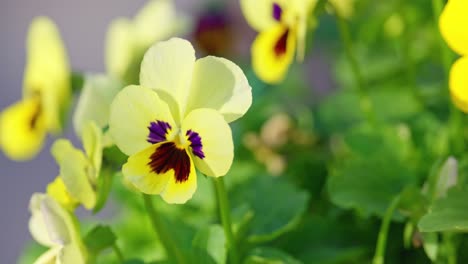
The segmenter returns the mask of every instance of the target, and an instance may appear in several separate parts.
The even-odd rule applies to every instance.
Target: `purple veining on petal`
[[[202,148],[202,142],[201,138],[198,133],[191,130],[186,131],[186,135],[191,143],[190,146],[192,149],[193,154],[200,158],[201,159],[205,158],[205,155]]]
[[[150,130],[147,140],[148,142],[154,144],[164,141],[166,141],[166,135],[168,131],[172,128],[170,124],[169,123],[162,121],[158,120],[155,122],[151,122],[149,126],[148,125],[149,132]]]
[[[275,3],[273,3],[273,16],[275,20],[280,21],[281,21],[282,10],[279,4]]]

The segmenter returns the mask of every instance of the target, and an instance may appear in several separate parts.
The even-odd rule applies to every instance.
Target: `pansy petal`
[[[110,25],[106,37],[106,47],[105,60],[106,68],[108,73],[115,77],[124,78],[130,65],[132,62],[132,58],[135,48],[135,44],[133,32],[132,33],[133,28],[132,24],[129,19],[123,18],[119,18],[113,21]]]
[[[85,257],[81,249],[78,244],[74,243],[71,243],[61,248],[57,255],[57,264],[66,264],[70,263],[79,264],[83,264],[87,263],[85,259]]]
[[[149,0],[134,18],[135,36],[137,39],[140,46],[144,47],[148,47],[157,40],[164,40],[172,34],[174,30],[178,20],[176,17],[174,6],[172,0]]]
[[[209,56],[204,58],[197,60],[195,64],[192,83],[187,110],[187,113],[194,109],[201,108],[209,108],[217,110],[222,114],[227,122],[231,122],[244,115],[249,108],[252,102],[252,92],[246,77],[240,68],[232,62],[223,58]]]
[[[252,28],[259,32],[263,31],[276,24],[280,22],[275,18],[274,7],[275,3],[279,6],[284,6],[283,1],[265,0],[241,0],[240,3],[242,12],[247,21]]]
[[[453,65],[450,72],[449,83],[451,96],[454,103],[458,108],[468,114],[468,74],[467,76],[468,68],[468,56],[464,56],[456,61]]]
[[[41,203],[45,196],[44,194],[35,193],[31,197],[29,204],[29,208],[31,215],[29,222],[29,230],[31,234],[35,241],[44,246],[52,247],[55,243],[52,241],[46,228],[46,224],[41,209]]]
[[[277,25],[266,31],[259,34],[252,45],[252,59],[253,69],[259,78],[268,83],[278,83],[283,80],[293,59],[296,46],[296,37],[294,29],[289,29],[282,25]]]
[[[147,141],[149,134],[149,127],[151,122],[160,121],[166,122],[173,126],[174,122],[168,106],[153,90],[144,87],[136,86],[128,86],[118,93],[111,105],[109,126],[109,130],[112,137],[116,144],[122,152],[130,156],[143,150],[152,145]]]
[[[38,153],[44,142],[46,132],[45,119],[38,101],[36,98],[29,98],[16,103],[8,107],[0,114],[0,146],[8,157],[14,160],[25,160],[30,159]]]
[[[54,199],[66,209],[70,211],[73,211],[79,204],[79,203],[76,199],[71,196],[64,183],[61,177],[59,175],[56,179],[47,185],[46,192],[48,195]]]
[[[45,17],[38,17],[33,20],[28,33],[27,50],[27,61],[25,71],[23,88],[25,97],[39,93],[43,99],[44,114],[46,115],[46,120],[47,126],[51,131],[55,132],[61,129],[60,121],[62,112],[68,103],[71,91],[70,84],[70,71],[66,51],[57,28],[51,20]]]
[[[180,121],[185,109],[187,102],[195,59],[195,52],[189,41],[177,38],[169,39],[171,40],[159,42],[152,46],[145,54],[141,65],[140,76],[140,85],[144,87],[153,89],[159,91],[159,95],[168,103],[176,121]],[[166,100],[166,95],[170,95],[173,100]]]
[[[176,177],[170,177],[168,183],[161,196],[165,202],[172,204],[182,204],[186,202],[191,199],[197,188],[197,174],[192,159],[188,156],[190,160],[190,172],[188,176],[187,180],[181,182],[176,180]]]
[[[81,151],[73,147],[73,145],[67,140],[60,139],[55,142],[54,143],[51,149],[53,155],[60,167],[60,175],[70,195],[80,202],[88,209],[93,208],[96,202],[96,193],[90,181],[88,174],[92,168],[90,162]]]
[[[102,158],[102,151],[103,147],[102,142],[102,133],[100,128],[98,128],[94,122],[90,121],[85,126],[83,131],[82,140],[85,152],[87,157],[91,162],[93,166],[94,173],[90,174],[90,179],[95,185],[97,182],[97,178],[99,174],[101,166]]]
[[[182,131],[185,131],[191,144],[191,155],[197,169],[206,175],[216,177],[225,175],[230,168],[233,161],[234,154],[234,150],[231,130],[221,114],[214,110],[213,109],[197,109],[189,113],[183,122]]]
[[[468,1],[464,0],[450,0],[446,5],[439,19],[439,26],[441,33],[445,40],[452,49],[461,55],[468,55]]]
[[[44,252],[38,259],[37,258],[33,264],[56,264],[56,258],[60,250],[60,247],[54,247]]]
[[[170,177],[173,177],[174,173],[171,171],[167,171],[166,173],[162,173],[158,174],[152,171],[149,163],[151,159],[151,155],[156,152],[157,149],[160,144],[155,144],[136,154],[129,157],[127,163],[124,164],[122,168],[122,172],[125,178],[136,188],[140,191],[147,194],[159,194],[163,192],[167,185]]]

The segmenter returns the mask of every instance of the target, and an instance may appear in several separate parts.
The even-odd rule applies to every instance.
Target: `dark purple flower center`
[[[202,142],[201,138],[198,133],[191,130],[186,131],[186,135],[191,143],[190,146],[192,148],[192,152],[193,154],[201,159],[202,159],[206,156],[205,155],[202,149]]]
[[[280,37],[276,43],[274,47],[274,51],[276,56],[279,57],[283,56],[286,52],[287,48],[287,41],[289,33],[289,29],[286,29],[285,31]]]
[[[172,129],[171,125],[169,123],[162,121],[157,120],[156,122],[151,122],[148,128],[150,132],[147,139],[148,142],[154,144],[161,142],[166,141],[166,135],[168,131],[168,130]]]
[[[278,21],[281,21],[282,10],[280,6],[278,5],[280,4],[274,3],[273,2],[273,7],[272,14],[274,19]]]
[[[167,143],[162,143],[150,157],[150,161],[147,163],[150,167],[152,172],[159,174],[168,172],[170,169],[174,170],[174,175],[177,183],[181,183],[187,181],[190,173],[190,159],[185,149],[178,148],[174,142],[165,142]]]

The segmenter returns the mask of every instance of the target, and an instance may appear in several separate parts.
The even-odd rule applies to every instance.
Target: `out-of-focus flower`
[[[47,194],[54,199],[66,209],[70,211],[72,211],[79,205],[79,201],[78,201],[74,198],[72,196],[68,191],[61,177],[59,175],[55,180],[48,184],[46,191]]]
[[[144,53],[154,42],[167,39],[170,37],[178,35],[183,33],[187,27],[188,19],[180,14],[177,14],[172,0],[150,0],[138,13],[133,20],[125,18],[117,18],[110,24],[106,39],[106,67],[109,74],[122,80],[129,84],[137,82],[139,66]]]
[[[255,73],[264,81],[268,83],[280,83],[284,78],[297,50],[297,56],[298,60],[302,61],[304,54],[307,25],[307,17],[309,13],[316,6],[316,0],[241,0],[241,7],[244,15],[247,21],[259,34],[252,45],[252,63]]]
[[[449,82],[450,92],[454,103],[458,108],[468,114],[468,74],[468,22],[468,1],[462,0],[450,0],[446,5],[439,19],[439,27],[442,35],[449,47],[462,56],[453,65],[450,72]]]
[[[34,193],[31,198],[29,208],[30,206],[31,217],[29,221],[29,230],[34,239],[40,244],[50,248],[33,263],[37,264],[70,263],[82,264],[86,263],[87,256],[84,245],[81,240],[78,228],[71,214],[52,198],[46,194],[38,193]]]
[[[77,104],[73,117],[73,123],[76,133],[81,136],[84,126],[89,122],[93,122],[102,130],[108,127],[110,106],[111,103],[116,94],[123,88],[123,84],[118,80],[109,76],[101,74],[96,75],[89,75],[85,76],[84,85]]]
[[[92,122],[86,125],[83,131],[82,140],[85,151],[77,149],[68,140],[62,139],[57,140],[53,145],[51,151],[60,167],[60,172],[59,176],[63,184],[59,183],[57,186],[53,186],[47,192],[68,208],[73,208],[73,202],[77,201],[87,209],[91,209],[95,207],[97,200],[97,193],[96,189],[98,177],[100,172],[102,159],[102,137],[100,129]],[[62,190],[64,186],[66,190]]]
[[[261,128],[259,135],[253,132],[250,132],[245,135],[243,139],[243,143],[254,155],[256,160],[264,165],[270,174],[276,176],[280,175],[287,169],[287,155],[281,148],[287,144],[294,144],[307,146],[313,143],[313,140],[310,134],[296,127],[293,123],[293,121],[289,115],[285,113],[279,113],[274,115],[265,122]]]
[[[231,24],[228,14],[224,9],[210,9],[200,14],[195,26],[194,33],[194,38],[196,42],[196,47],[198,48],[208,55],[220,56],[228,54],[231,51],[233,42]]]
[[[69,102],[70,92],[70,73],[67,55],[57,28],[51,20],[45,17],[38,17],[33,20],[29,29],[27,44],[27,58],[23,86],[23,99],[5,109],[0,115],[0,147],[9,158],[16,160],[25,160],[33,158],[41,148],[48,132],[57,133],[61,131],[63,117]]]
[[[196,189],[197,184],[195,167],[204,174],[215,177],[223,176],[228,172],[233,160],[233,144],[231,130],[228,124],[244,115],[250,106],[252,98],[251,89],[243,72],[238,66],[226,59],[209,56],[196,60],[194,49],[190,43],[182,39],[173,38],[167,41],[157,43],[147,51],[142,62],[140,76],[140,86],[128,86],[117,95],[111,106],[109,130],[114,141],[121,151],[130,156],[122,171],[127,180],[143,193],[160,195],[167,203],[184,203],[191,198]]]

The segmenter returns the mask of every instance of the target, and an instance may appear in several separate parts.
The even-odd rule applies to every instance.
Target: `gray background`
[[[50,17],[55,21],[59,28],[68,51],[71,64],[74,70],[90,72],[104,72],[104,59],[103,55],[105,34],[110,21],[117,16],[132,16],[147,1],[141,0],[101,0],[97,1],[89,0],[0,0],[0,110],[21,98],[23,72],[25,61],[25,40],[29,24],[33,17],[40,15],[45,15]],[[50,154],[49,149],[51,141],[50,137],[47,144],[38,157],[28,162],[16,163],[7,159],[4,155],[0,153],[0,249],[0,263],[15,263],[24,245],[30,238],[27,224],[29,217],[28,205],[30,196],[33,192],[44,191],[46,184],[52,180],[58,173],[58,168]],[[192,13],[202,1],[176,0],[177,5]],[[65,137],[75,137],[69,127],[65,133]]]

